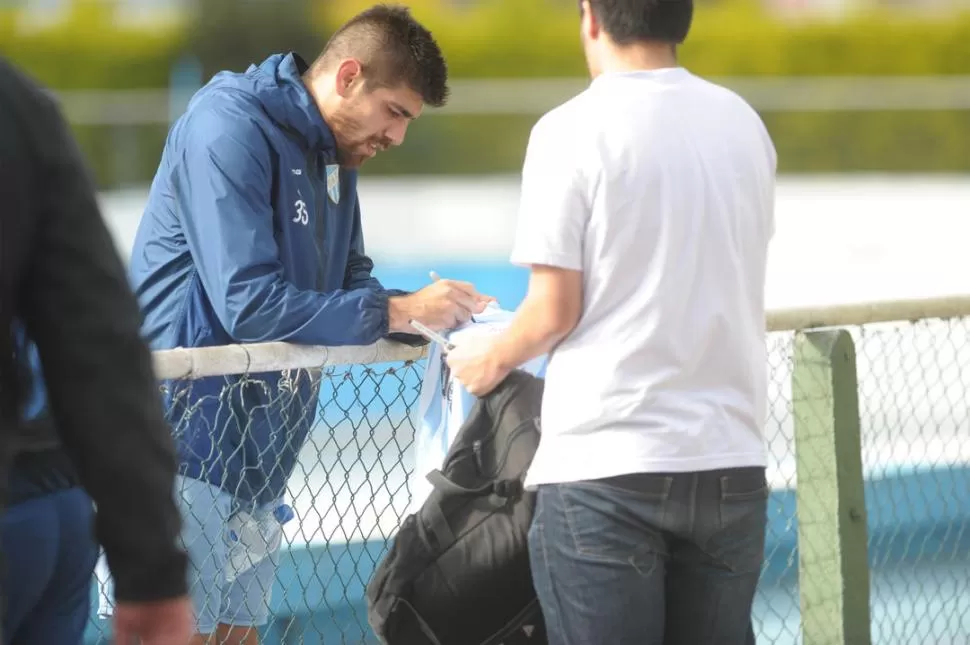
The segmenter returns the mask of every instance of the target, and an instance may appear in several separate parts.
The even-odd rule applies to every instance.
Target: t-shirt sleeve
[[[582,271],[584,238],[589,214],[589,208],[582,169],[579,163],[576,142],[557,122],[546,117],[533,128],[527,148],[522,174],[519,213],[511,263],[519,265],[545,265]]]

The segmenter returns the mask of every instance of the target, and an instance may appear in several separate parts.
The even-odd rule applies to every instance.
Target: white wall
[[[970,292],[970,177],[784,177],[779,180],[777,195],[777,232],[771,252],[767,296],[772,307]],[[475,178],[434,178],[362,179],[360,190],[368,252],[381,261],[458,260],[504,262],[512,243],[518,196],[518,178],[510,176]],[[102,195],[105,213],[124,256],[127,257],[145,198],[144,190]]]

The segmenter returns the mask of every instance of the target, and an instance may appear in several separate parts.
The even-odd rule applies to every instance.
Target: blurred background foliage
[[[54,90],[166,90],[179,61],[194,60],[203,82],[221,69],[242,70],[273,52],[295,50],[312,60],[341,21],[373,3],[367,0],[319,1],[195,0],[191,11],[153,17],[151,21],[119,20],[114,4],[105,0],[79,0],[55,20],[31,25],[18,10],[0,10],[0,54],[8,56]],[[747,0],[712,0],[697,3],[694,27],[680,54],[684,66],[707,77],[877,77],[970,75],[970,11],[914,13],[868,7],[838,18],[800,15],[795,18]],[[787,110],[762,112],[777,145],[782,172],[921,171],[970,171],[970,112],[963,110]],[[414,14],[432,31],[446,53],[452,79],[584,77],[586,73],[578,38],[578,13],[573,0],[409,0]],[[368,174],[517,172],[535,114],[444,114],[416,121],[405,146],[368,164]],[[107,186],[149,181],[169,126],[163,123],[75,126],[100,183]],[[118,149],[125,150],[125,162],[118,162]]]

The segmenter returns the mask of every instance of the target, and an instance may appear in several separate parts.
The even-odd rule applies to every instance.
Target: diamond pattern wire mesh
[[[784,494],[794,487],[795,474],[793,421],[791,412],[792,332],[769,334],[767,339],[768,357],[768,379],[766,433],[768,460],[767,478],[773,493],[769,501],[766,533],[765,562],[753,610],[755,632],[759,643],[772,643],[779,645],[796,642],[799,632],[797,584],[798,564],[795,547],[797,535],[793,494]]]
[[[856,344],[863,467],[866,476],[873,644],[970,642],[970,433],[970,319],[861,326],[849,330]],[[300,643],[377,643],[367,626],[364,590],[370,575],[409,509],[415,413],[424,361],[284,372],[288,379],[320,379],[316,419],[289,482],[285,501],[294,508],[295,519],[284,525],[284,543],[273,580],[270,623],[261,630],[264,645]],[[774,492],[769,505],[765,566],[753,610],[758,644],[802,644],[799,601],[794,438],[792,407],[793,332],[768,334],[768,478]],[[110,626],[106,620],[92,619],[88,643],[109,643]],[[254,386],[255,377],[226,377],[225,400],[233,389]],[[291,390],[280,388],[276,397],[294,396]]]
[[[863,469],[868,521],[868,552],[872,643],[882,645],[918,643],[959,645],[970,642],[970,317],[848,327],[855,345]],[[792,411],[793,332],[769,333],[767,446],[769,454],[768,474],[773,493],[769,508],[766,560],[754,608],[755,626],[759,644],[801,645],[801,610],[799,604],[794,426]],[[825,521],[803,516],[801,521]]]
[[[935,645],[960,645],[970,642],[970,318],[868,326],[854,331],[859,377],[863,469],[870,481],[867,491],[873,643],[931,643]]]

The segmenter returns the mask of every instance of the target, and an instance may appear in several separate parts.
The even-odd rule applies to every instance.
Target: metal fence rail
[[[757,109],[764,112],[970,110],[970,76],[921,77],[727,77],[711,79],[736,91]],[[590,81],[582,78],[457,79],[451,83],[452,90],[448,105],[442,109],[427,111],[428,115],[540,115],[583,90]],[[174,94],[167,89],[125,90],[94,90],[62,91],[55,93],[69,121],[77,125],[165,125],[187,103],[191,91],[182,91]]]
[[[767,432],[771,484],[766,559],[754,613],[758,643],[780,645],[825,643],[855,645],[930,642],[940,645],[970,642],[970,383],[970,296],[853,304],[834,307],[772,311],[768,317],[769,414]],[[225,383],[219,395],[184,408],[176,431],[205,405],[221,405],[247,387],[260,387],[263,372],[282,372],[286,385],[273,390],[274,404],[295,404],[304,379],[319,379],[320,392],[309,405],[318,406],[310,437],[289,484],[288,498],[298,519],[286,525],[286,548],[273,583],[272,620],[263,633],[263,644],[375,643],[367,625],[362,590],[411,504],[413,419],[422,373],[423,351],[383,342],[371,347],[309,348],[278,343],[156,352],[158,378],[192,380],[217,374]],[[105,643],[110,624],[93,617],[89,643]],[[307,420],[290,417],[284,422],[296,425]]]

